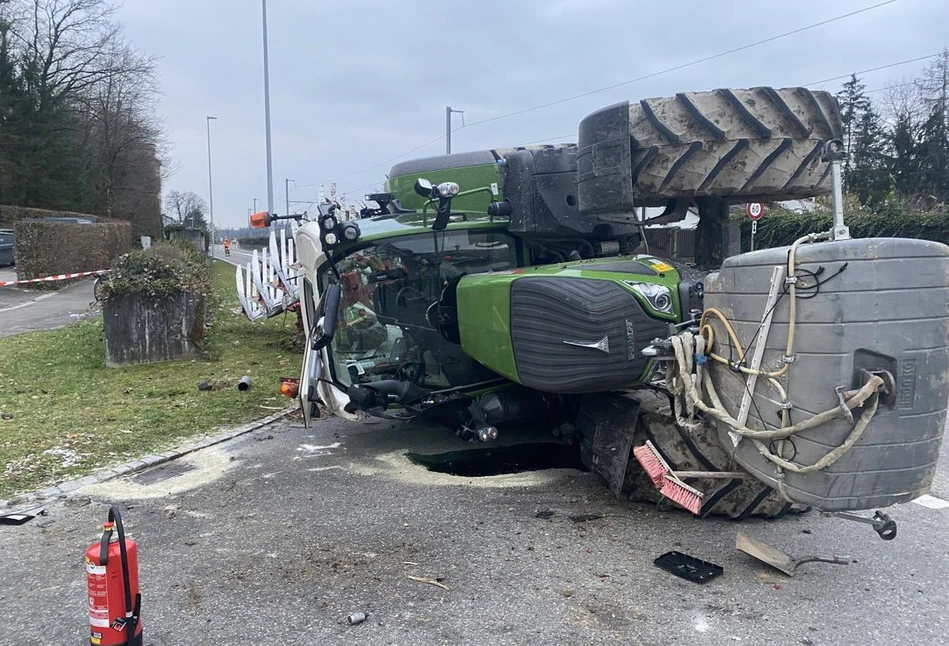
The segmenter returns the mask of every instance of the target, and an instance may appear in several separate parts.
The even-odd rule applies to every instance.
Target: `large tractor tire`
[[[661,509],[682,509],[678,505],[661,496],[648,476],[633,456],[630,448],[644,444],[648,440],[654,445],[674,471],[743,471],[717,444],[714,434],[691,433],[677,424],[669,408],[668,398],[664,393],[644,390],[631,395],[606,393],[584,396],[577,425],[582,435],[581,450],[587,467],[609,479],[609,474],[604,473],[602,455],[594,456],[594,446],[602,447],[601,438],[625,437],[632,440],[617,450],[617,464],[626,464],[621,490],[616,480],[614,492],[624,499],[657,504]],[[744,479],[689,479],[687,483],[705,494],[699,517],[718,515],[740,520],[752,517],[779,518],[787,514],[805,511],[805,507],[787,503],[773,489],[749,476]]]
[[[604,109],[587,117],[580,125],[580,153],[581,183],[590,178],[590,191],[580,190],[581,211],[600,212],[634,206],[661,206],[677,198],[722,197],[733,203],[790,200],[826,194],[830,191],[829,164],[821,160],[826,141],[841,138],[842,128],[837,101],[830,93],[802,88],[777,89],[761,87],[749,89],[722,89],[706,92],[679,93],[673,97],[647,99]],[[611,166],[615,162],[622,162],[622,183],[630,187],[624,194],[604,192],[604,187],[619,179]],[[618,142],[625,142],[624,130],[628,128],[629,148],[617,148]]]

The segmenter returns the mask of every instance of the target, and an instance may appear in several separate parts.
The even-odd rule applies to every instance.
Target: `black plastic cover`
[[[545,148],[527,148],[505,153],[501,166],[504,196],[511,202],[510,231],[537,238],[574,238],[580,236],[601,239],[613,239],[637,234],[638,230],[631,221],[606,221],[580,213],[577,187],[578,147],[570,145]]]
[[[633,386],[641,379],[648,362],[641,352],[655,338],[668,336],[668,323],[650,317],[631,293],[611,280],[555,277],[525,277],[514,281],[511,293],[511,334],[514,358],[519,381],[528,388],[555,393],[573,393],[596,392]]]
[[[585,215],[612,213],[629,213],[633,211],[631,140],[629,134],[629,102],[622,102],[594,112],[580,122],[578,141],[579,146],[577,187],[579,211]]]
[[[722,574],[724,569],[720,566],[677,551],[670,551],[655,559],[654,564],[660,568],[689,581],[702,584]]]

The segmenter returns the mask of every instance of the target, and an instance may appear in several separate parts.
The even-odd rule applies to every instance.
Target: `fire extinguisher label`
[[[88,607],[91,627],[110,628],[108,601],[108,588],[106,574],[106,567],[96,565],[87,559],[86,563],[88,596]]]
[[[104,576],[106,573],[106,566],[98,566],[90,561],[86,561],[86,568],[87,574],[94,575],[100,575]]]

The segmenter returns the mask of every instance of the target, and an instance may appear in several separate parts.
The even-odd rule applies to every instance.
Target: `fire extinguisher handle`
[[[140,592],[133,601],[131,593],[131,584],[124,528],[120,512],[116,506],[111,505],[108,515],[108,523],[103,532],[100,548],[100,565],[105,566],[108,561],[108,552],[113,526],[118,536],[118,540],[122,570],[126,619],[129,620],[126,626],[129,644],[134,639],[137,621],[140,615],[141,601]]]

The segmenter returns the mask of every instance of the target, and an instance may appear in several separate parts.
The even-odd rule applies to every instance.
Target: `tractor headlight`
[[[628,285],[638,294],[645,299],[654,310],[662,313],[669,314],[673,314],[673,303],[670,290],[665,286],[648,283],[628,281],[624,281]]]
[[[360,230],[358,226],[355,222],[348,222],[343,225],[341,231],[342,237],[348,242],[354,242],[360,237]]]
[[[460,190],[460,188],[458,184],[454,182],[445,182],[438,185],[435,190],[439,196],[445,198],[452,197],[458,194]]]
[[[333,246],[337,244],[338,240],[337,235],[332,232],[327,232],[324,237],[324,241],[327,246]]]
[[[322,228],[326,231],[331,231],[337,227],[338,222],[334,216],[326,216],[321,223]]]

